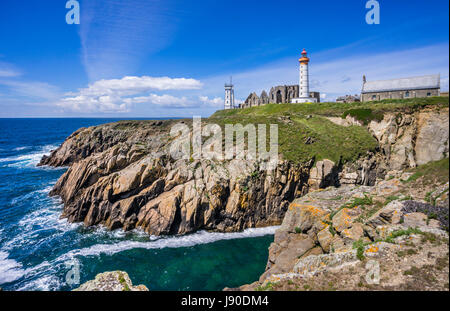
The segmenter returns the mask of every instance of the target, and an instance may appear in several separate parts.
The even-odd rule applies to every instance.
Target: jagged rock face
[[[275,225],[280,223],[291,200],[307,191],[307,182],[310,164],[303,166],[282,162],[274,170],[268,171],[260,169],[258,162],[238,160],[219,162],[207,160],[174,160],[168,156],[170,137],[165,133],[156,131],[152,133],[150,128],[144,133],[128,133],[131,138],[115,144],[101,152],[90,149],[90,155],[81,160],[75,160],[79,152],[71,149],[89,145],[90,135],[83,131],[79,131],[66,140],[60,148],[42,160],[42,164],[64,165],[71,161],[74,162],[58,181],[51,193],[60,196],[64,202],[63,216],[72,222],[83,222],[87,226],[102,224],[111,230],[121,228],[125,230],[140,228],[153,235],[183,234],[202,229],[225,231],[238,231],[250,227],[257,227]],[[108,137],[106,147],[115,135],[116,130],[109,125],[93,131],[102,133],[101,137]],[[138,144],[144,138],[144,143]]]
[[[351,184],[360,183],[366,185],[373,185],[376,178],[389,171],[397,171],[445,158],[449,156],[449,108],[443,108],[439,110],[432,109],[409,113],[385,113],[383,118],[380,122],[372,121],[367,125],[368,130],[373,134],[378,141],[380,146],[380,154],[367,156],[364,163],[359,163],[355,167],[354,163],[347,164],[352,168],[347,167],[343,169],[340,178],[341,184]],[[338,117],[328,117],[327,119],[338,125],[345,126],[364,126],[361,122],[348,115],[345,119]],[[373,159],[376,159],[376,169],[374,166]],[[372,174],[372,176],[367,176],[367,173]]]
[[[384,178],[387,171],[412,166],[448,155],[448,109],[442,109],[403,114],[386,114],[382,122],[371,122],[368,127],[380,143],[380,152],[369,152],[353,163],[335,163],[327,159],[300,164],[281,161],[275,170],[263,171],[257,161],[235,160],[221,162],[206,160],[174,160],[168,156],[171,140],[169,128],[175,123],[184,121],[127,121],[80,129],[67,138],[63,144],[48,157],[43,158],[40,165],[69,166],[68,170],[58,181],[50,194],[61,196],[64,203],[63,216],[72,222],[83,222],[87,226],[103,224],[112,230],[120,228],[127,230],[141,228],[150,234],[159,235],[188,233],[201,229],[225,231],[237,231],[245,228],[280,224],[290,202],[312,190],[344,185],[373,185]],[[396,186],[388,182],[380,191],[389,191]],[[348,235],[358,235],[356,230]],[[341,241],[333,241],[337,246]]]
[[[431,161],[436,161],[449,156],[449,111],[447,108],[446,110],[438,113],[433,111],[421,113],[418,119],[418,131],[415,146],[416,161],[417,165],[425,164]]]
[[[387,163],[389,170],[399,170],[410,167],[415,167],[433,161],[439,160],[449,156],[449,109],[445,108],[437,111],[436,110],[422,111],[411,114],[400,114],[388,113],[384,115],[384,119],[380,122],[373,121],[367,126],[379,142]]]
[[[347,250],[351,249],[353,241],[351,238],[356,236],[358,228],[351,230],[347,230],[342,236],[346,234],[350,237],[347,241],[334,232],[341,232],[345,229],[352,228],[353,224],[352,219],[361,212],[360,209],[352,209],[350,212],[345,209],[338,210],[340,206],[351,198],[360,196],[362,193],[371,191],[372,188],[363,186],[358,188],[348,185],[339,188],[335,188],[325,191],[314,191],[301,198],[295,200],[291,203],[280,227],[275,233],[274,241],[269,248],[269,256],[266,271],[260,278],[261,282],[267,279],[270,275],[289,272],[293,269],[295,264],[299,258],[305,258],[311,255],[318,255],[324,252]],[[337,212],[330,220],[331,212],[340,210]],[[329,228],[333,226],[334,230]]]
[[[303,282],[313,284],[323,279],[327,280],[334,273],[339,271],[339,278],[344,283],[358,272],[358,277],[344,288],[358,289],[361,283],[358,278],[367,274],[363,259],[374,259],[388,270],[384,275],[383,285],[395,287],[409,282],[404,279],[389,280],[392,275],[407,275],[405,271],[411,267],[411,263],[422,263],[431,258],[429,264],[433,265],[435,256],[442,256],[437,274],[441,278],[449,275],[443,268],[448,269],[448,232],[442,229],[448,229],[448,206],[436,206],[416,201],[406,201],[399,196],[398,199],[381,206],[373,205],[376,200],[381,203],[391,194],[379,190],[385,186],[378,184],[374,186],[356,186],[346,185],[338,188],[330,187],[324,190],[313,191],[302,197],[294,200],[289,206],[282,224],[275,233],[274,241],[270,246],[266,270],[255,283],[241,286],[238,290],[262,290],[285,284],[294,284]],[[406,253],[416,256],[415,261],[409,262],[402,258]],[[363,270],[345,271],[346,267],[357,267],[362,264]],[[418,245],[418,250],[406,248]],[[442,266],[442,259],[446,259],[446,264]],[[360,199],[367,200],[370,196],[371,199],[365,203]],[[304,290],[296,285],[295,290]],[[433,215],[431,220],[426,214]],[[437,281],[435,287],[439,287]]]
[[[146,122],[132,121],[123,121],[106,125],[86,128],[80,128],[68,137],[62,145],[51,153],[50,156],[44,156],[38,165],[61,166],[67,166],[73,163],[84,159],[92,154],[105,151],[118,144],[125,143],[131,144],[139,142],[144,142],[148,143],[150,147],[155,144],[154,140],[160,138],[160,134],[167,135],[167,128],[175,121],[150,121]]]

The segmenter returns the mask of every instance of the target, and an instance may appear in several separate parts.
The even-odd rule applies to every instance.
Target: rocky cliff
[[[351,186],[331,187],[318,191],[313,191],[291,203],[280,228],[276,231],[274,241],[270,246],[266,270],[257,282],[242,286],[239,290],[448,290],[449,264],[448,242],[449,202],[448,158],[422,167],[420,172],[408,171],[398,178],[388,178],[384,181],[378,181],[375,186]]]
[[[448,108],[437,110],[429,107],[410,113],[386,112],[381,118],[366,123],[349,116],[345,118],[327,117],[332,122],[346,127],[355,126],[365,126],[376,138],[380,147],[376,153],[370,153],[354,162],[348,163],[339,172],[333,162],[326,160],[320,161],[311,169],[309,181],[314,187],[309,193],[291,203],[270,247],[266,270],[258,281],[233,290],[448,290],[449,263],[448,242],[449,215]]]
[[[245,228],[279,224],[289,203],[294,197],[302,194],[311,164],[298,165],[283,161],[275,170],[269,171],[260,170],[257,161],[230,160],[226,162],[183,160],[175,161],[167,156],[171,137],[166,129],[175,121],[142,122],[123,122],[79,130],[72,135],[56,150],[48,157],[42,158],[41,165],[69,165],[67,172],[60,178],[50,194],[61,196],[65,206],[63,216],[72,222],[83,222],[87,226],[102,224],[112,230],[119,228],[126,230],[141,228],[153,235],[189,233],[199,229],[227,231],[237,231]]]
[[[68,169],[58,181],[50,195],[60,195],[64,203],[63,216],[72,222],[84,222],[85,226],[104,225],[112,230],[120,228],[127,230],[141,228],[153,235],[189,233],[200,229],[226,231],[238,231],[246,228],[280,224],[291,201],[313,190],[330,186],[351,185],[359,184],[369,186],[400,169],[411,167],[448,156],[448,107],[430,107],[414,111],[386,112],[382,120],[358,125],[339,124],[320,115],[273,115],[267,120],[280,124],[280,162],[274,170],[262,170],[258,161],[248,160],[213,161],[209,160],[174,160],[168,155],[172,138],[169,134],[172,125],[181,121],[191,126],[189,120],[155,121],[125,121],[82,129],[75,132],[57,149],[42,159],[40,165],[68,166]],[[213,117],[208,122],[221,121]],[[243,121],[250,122],[252,118],[248,118]]]

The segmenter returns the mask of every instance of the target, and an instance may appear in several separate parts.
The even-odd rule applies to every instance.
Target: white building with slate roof
[[[363,78],[363,83],[361,95],[361,101],[374,101],[386,99],[397,99],[423,97],[438,96],[440,95],[440,74],[432,74],[434,75],[429,75],[414,77],[396,79],[372,81],[366,81],[365,75]]]

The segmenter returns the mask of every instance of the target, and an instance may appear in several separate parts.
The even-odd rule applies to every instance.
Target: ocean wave
[[[14,162],[7,166],[16,167],[35,167],[40,161],[43,156],[48,154],[59,146],[55,145],[45,145],[39,150],[35,152],[9,157],[4,158],[0,158],[0,163],[5,163]]]
[[[71,251],[58,258],[58,261],[63,261],[71,259],[77,256],[98,256],[102,254],[112,255],[124,251],[132,249],[153,249],[172,248],[189,247],[202,244],[207,244],[222,240],[230,240],[235,239],[257,237],[274,234],[279,227],[277,226],[270,226],[272,227],[256,228],[247,229],[241,232],[225,233],[201,231],[191,234],[182,236],[166,237],[162,237],[158,238],[154,237],[150,237],[150,241],[143,242],[137,241],[123,241],[112,244],[98,244],[85,248]]]
[[[111,255],[133,249],[152,249],[173,248],[188,247],[203,244],[213,243],[222,240],[230,240],[235,239],[257,237],[274,234],[278,226],[272,226],[274,227],[256,228],[247,229],[241,232],[227,233],[210,232],[202,231],[190,235],[167,237],[146,236],[149,240],[144,242],[124,240],[117,243],[107,244],[96,244],[92,246],[67,252],[53,260],[43,262],[33,267],[21,271],[20,275],[30,279],[24,285],[18,288],[18,290],[57,290],[64,286],[64,281],[57,277],[56,273],[67,268],[67,263],[71,263],[79,257],[87,257],[98,256],[102,254]],[[94,234],[103,234],[103,229],[98,228]],[[139,230],[131,233],[139,235],[144,234]],[[113,233],[117,236],[121,236],[122,234]]]
[[[9,254],[3,251],[0,251],[0,284],[8,283],[16,280],[23,276],[26,272],[26,271],[22,269],[22,265],[16,261],[8,258]]]
[[[19,291],[54,291],[58,290],[63,286],[63,282],[56,276],[52,274],[46,274],[42,276],[32,280],[17,289]]]
[[[18,223],[18,231],[15,236],[4,242],[3,249],[9,250],[20,247],[27,247],[37,243],[41,243],[47,240],[52,240],[57,239],[61,236],[70,231],[76,230],[82,224],[72,224],[67,221],[67,219],[61,219],[60,216],[62,208],[62,204],[58,206],[51,206],[34,211],[23,217]],[[40,231],[48,231],[51,230],[52,234],[44,237],[40,236]]]
[[[26,194],[13,199],[11,202],[12,205],[19,205],[31,199],[32,199],[36,206],[22,217],[17,223],[14,236],[10,237],[3,245],[3,249],[10,250],[19,247],[26,247],[31,245],[36,242],[35,238],[39,236],[39,232],[52,230],[52,236],[41,238],[40,242],[46,239],[55,239],[69,231],[75,230],[81,225],[68,223],[66,219],[61,219],[60,217],[63,206],[60,197],[49,197],[48,194],[53,187],[54,181],[51,181],[46,187]]]
[[[12,150],[15,151],[21,151],[27,149],[31,148],[29,147],[31,146],[23,146],[21,147],[17,147]]]
[[[54,202],[61,202],[61,200],[57,197],[50,197],[48,196],[49,192],[53,189],[54,183],[55,185],[56,181],[52,181],[49,185],[44,188],[38,190],[32,191],[14,198],[11,201],[11,205],[16,205],[24,201],[26,201],[32,198],[34,199],[47,200],[51,200]]]

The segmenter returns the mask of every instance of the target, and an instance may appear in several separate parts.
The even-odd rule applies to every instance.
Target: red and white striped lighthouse
[[[300,65],[299,68],[299,97],[297,98],[293,98],[291,102],[294,103],[298,103],[317,102],[317,98],[312,98],[310,97],[309,88],[309,74],[308,65],[310,60],[307,56],[307,53],[305,49],[301,52],[302,57],[299,60]]]
[[[305,49],[303,49],[302,54],[301,52],[302,56],[299,60],[300,66],[299,75],[300,73],[299,84],[299,96],[300,98],[305,97],[309,97],[309,77],[308,68],[309,58],[307,57],[307,53]]]

